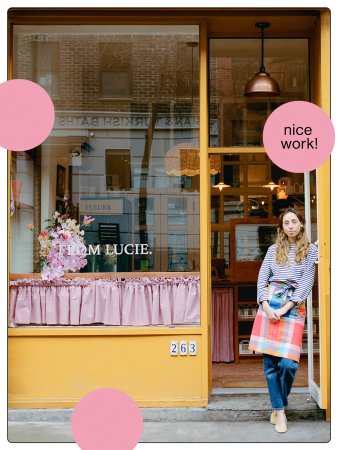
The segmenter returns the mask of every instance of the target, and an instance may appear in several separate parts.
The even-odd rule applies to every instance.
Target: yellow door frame
[[[201,288],[201,322],[203,346],[206,350],[202,366],[202,376],[203,394],[209,398],[212,390],[212,372],[211,349],[211,282],[210,235],[211,226],[210,223],[210,196],[209,155],[208,151],[209,139],[208,98],[208,39],[207,24],[205,20],[200,26],[200,266]]]
[[[317,197],[319,256],[319,307],[320,315],[319,319],[320,341],[320,379],[321,407],[326,410],[326,415],[327,421],[330,417],[330,281],[330,259],[331,255],[330,244],[330,220],[331,216],[330,203],[330,190],[331,186],[330,167],[330,160],[328,160],[317,169]],[[317,83],[315,103],[319,105],[330,117],[330,11],[327,9],[320,12],[319,34],[317,32],[317,48],[318,50],[316,60],[319,64],[314,68],[319,71]]]

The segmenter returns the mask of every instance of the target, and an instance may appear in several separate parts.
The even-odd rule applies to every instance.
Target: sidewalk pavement
[[[288,433],[278,434],[269,422],[271,411],[271,406],[266,388],[247,391],[243,390],[214,390],[207,407],[153,408],[141,408],[144,421],[144,429],[141,442],[148,443],[156,442],[161,443],[183,443],[192,442],[196,443],[225,442],[265,442],[326,443],[330,441],[330,422],[325,421],[325,413],[317,405],[305,389],[295,389],[289,398],[289,405],[287,410],[288,424]],[[73,409],[9,409],[8,414],[8,437],[11,442],[74,442],[71,430],[71,419]]]
[[[163,443],[204,442],[262,442],[327,443],[330,439],[330,423],[323,421],[302,421],[288,422],[288,433],[279,434],[275,431],[273,425],[266,421],[226,422],[144,422],[144,430],[140,442],[148,443],[153,442]],[[8,429],[8,440],[13,443],[26,442],[59,442],[64,443],[73,441],[70,422],[16,422],[9,422]]]

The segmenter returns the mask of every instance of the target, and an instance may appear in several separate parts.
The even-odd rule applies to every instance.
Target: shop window
[[[44,40],[36,44],[37,25],[14,27],[15,43],[13,57],[16,78],[26,78],[40,60],[40,75],[43,70],[52,72],[50,83],[53,92],[62,91],[62,99],[57,100],[55,127],[41,147],[40,160],[30,161],[34,168],[31,182],[35,189],[28,218],[19,218],[19,207],[12,216],[12,241],[17,242],[23,234],[31,241],[23,258],[15,244],[11,249],[11,273],[41,271],[32,254],[39,252],[39,240],[25,229],[27,222],[34,222],[37,229],[44,229],[56,208],[62,214],[65,206],[61,195],[56,195],[57,166],[65,168],[65,177],[62,190],[69,198],[69,213],[74,220],[82,221],[85,215],[91,215],[96,220],[84,229],[86,245],[104,246],[101,230],[107,224],[115,224],[121,245],[133,245],[114,260],[91,254],[81,272],[101,272],[117,270],[122,272],[145,271],[163,272],[199,271],[199,167],[193,176],[168,173],[165,162],[168,151],[181,143],[199,145],[199,50],[195,47],[192,61],[187,55],[191,55],[187,42],[199,42],[198,26],[111,26],[102,28],[94,26],[46,26]],[[18,178],[19,164],[12,164],[13,179]],[[136,246],[139,252],[131,254],[130,249]],[[43,81],[37,74],[35,80],[42,85]],[[39,211],[39,216],[33,217],[33,211]]]
[[[33,280],[29,273],[40,272],[46,277],[55,261],[51,274],[58,281],[53,285],[59,293],[66,286],[79,286],[77,275],[75,281],[62,278],[63,272],[80,271],[81,285],[95,290],[87,302],[81,292],[76,298],[81,303],[79,315],[76,301],[67,302],[67,296],[60,295],[60,302],[47,305],[48,314],[41,314],[44,295],[34,294],[34,308],[25,307],[25,317],[12,310],[11,323],[17,325],[93,325],[97,326],[194,325],[199,325],[199,273],[200,262],[199,209],[199,164],[194,168],[193,175],[186,174],[186,167],[175,166],[176,172],[167,170],[166,159],[168,153],[176,158],[175,147],[180,144],[197,152],[199,147],[199,51],[194,47],[193,66],[186,59],[186,42],[199,42],[199,26],[91,25],[44,25],[45,36],[36,42],[40,25],[14,26],[13,68],[15,78],[32,78],[55,95],[60,91],[62,95],[56,99],[55,127],[37,151],[13,152],[11,164],[12,179],[11,254],[11,277],[24,272],[30,289],[36,284],[41,285],[41,279]],[[62,251],[41,263],[41,250],[50,256],[52,249],[58,251],[57,245],[45,245],[46,227],[60,219],[66,227],[58,230],[61,237],[46,234],[48,238],[74,242],[83,239],[86,254],[77,265],[77,257],[66,259]],[[165,292],[160,298],[161,308],[172,312],[167,317],[161,316],[148,283],[161,289],[166,282]],[[122,299],[110,310],[111,287],[118,288]],[[67,217],[81,224],[87,215],[94,220],[81,230],[82,235],[72,221],[65,223]],[[101,283],[101,272],[124,272],[123,279],[110,275],[108,283]],[[103,311],[95,310],[95,317],[82,311],[102,303],[96,299],[102,298]],[[190,293],[176,302],[177,288]],[[23,287],[14,281],[10,292],[15,294]],[[33,222],[36,231],[44,230],[42,236],[28,230]]]

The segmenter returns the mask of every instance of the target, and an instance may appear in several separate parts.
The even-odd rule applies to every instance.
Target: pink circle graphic
[[[119,390],[105,388],[107,389],[98,389],[86,395],[79,401],[74,410],[72,417],[72,430],[74,438],[77,443],[82,450],[110,450],[114,449],[123,450],[130,450],[134,449],[141,437],[143,430],[143,418],[139,408],[135,401],[127,394]]]
[[[335,137],[334,128],[330,119],[322,109],[312,103],[304,101],[293,101],[282,105],[272,112],[265,124],[263,132],[263,140],[266,151],[271,160],[278,166],[285,170],[298,173],[303,172],[308,172],[317,168],[329,157],[333,149]]]
[[[29,80],[17,79],[0,83],[0,146],[12,151],[23,151],[31,149],[41,144],[47,138],[53,127],[55,118],[55,114],[53,102],[47,92],[37,84]]]

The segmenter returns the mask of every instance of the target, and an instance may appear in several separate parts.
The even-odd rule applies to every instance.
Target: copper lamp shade
[[[253,78],[248,81],[245,88],[244,95],[250,97],[265,97],[280,96],[280,91],[278,83],[266,72],[257,72]]]
[[[264,62],[264,29],[270,26],[270,23],[264,22],[258,22],[255,26],[261,29],[261,66],[259,72],[255,74],[255,76],[247,82],[246,87],[245,85],[244,95],[250,97],[273,97],[280,96],[280,89],[278,83],[265,71]]]

